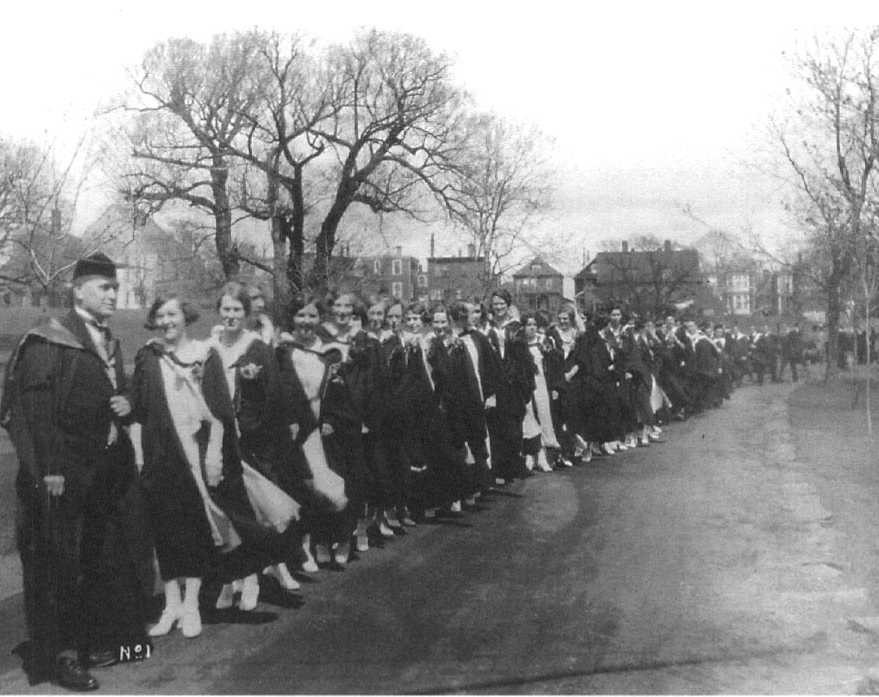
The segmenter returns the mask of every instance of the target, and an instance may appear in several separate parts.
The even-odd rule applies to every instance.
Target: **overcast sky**
[[[152,0],[145,2],[48,2],[17,0],[4,8],[0,28],[0,87],[3,93],[0,135],[54,142],[60,153],[89,128],[96,105],[127,86],[126,67],[136,64],[150,45],[174,35],[206,40],[216,33],[255,26],[304,33],[325,41],[345,41],[361,27],[400,30],[423,36],[434,49],[454,56],[458,81],[472,93],[479,106],[539,127],[555,140],[555,157],[561,176],[555,210],[542,224],[544,229],[578,238],[564,252],[566,270],[576,267],[584,248],[595,253],[601,240],[651,234],[687,243],[705,230],[682,214],[681,207],[688,203],[710,223],[733,231],[749,225],[771,237],[785,234],[778,187],[752,167],[766,141],[764,134],[769,114],[783,107],[785,88],[792,82],[789,55],[816,33],[876,22],[875,3],[757,2],[494,2],[449,0],[437,2],[351,2]],[[82,225],[97,214],[101,191],[87,195]],[[424,255],[424,239],[404,242],[407,252]]]

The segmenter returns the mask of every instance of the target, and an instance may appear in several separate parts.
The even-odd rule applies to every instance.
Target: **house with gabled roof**
[[[627,242],[622,242],[620,251],[600,251],[575,277],[575,291],[578,298],[589,297],[595,306],[617,305],[643,315],[663,314],[676,306],[689,306],[714,311],[712,299],[700,269],[699,253],[695,249],[674,247],[669,240],[656,249],[638,250],[630,249]]]
[[[545,310],[551,313],[556,313],[565,301],[564,294],[564,275],[548,263],[539,254],[524,265],[513,274],[515,303],[520,311],[539,310]]]

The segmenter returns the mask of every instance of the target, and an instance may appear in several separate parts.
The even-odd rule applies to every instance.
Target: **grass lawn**
[[[9,351],[21,335],[41,319],[50,316],[61,316],[68,311],[62,307],[49,310],[43,310],[36,308],[2,308],[0,312],[0,351]],[[114,335],[121,340],[123,352],[130,361],[136,352],[154,333],[144,328],[147,310],[123,309],[116,312],[110,322]],[[212,310],[203,310],[200,318],[190,329],[191,335],[198,338],[207,336],[212,326],[217,323],[217,314]]]

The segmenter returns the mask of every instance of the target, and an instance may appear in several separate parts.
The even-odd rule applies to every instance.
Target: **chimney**
[[[435,234],[431,232],[430,239],[430,256],[431,258],[435,258]]]
[[[664,245],[664,251],[667,252],[671,252],[672,250],[672,244],[670,240],[665,240]]]
[[[621,245],[621,249],[623,253],[627,253],[629,251],[628,246],[628,242],[626,241],[622,241]]]
[[[396,246],[396,256],[399,258],[403,257],[402,256],[402,246]]]
[[[56,207],[51,210],[51,230],[53,235],[57,235],[60,234],[61,228],[61,211]]]
[[[460,247],[458,250],[457,256],[460,258],[462,257],[462,253]]]
[[[468,244],[467,251],[468,249],[468,257],[473,258],[475,258],[476,254],[476,248],[475,244],[470,243],[472,244]]]

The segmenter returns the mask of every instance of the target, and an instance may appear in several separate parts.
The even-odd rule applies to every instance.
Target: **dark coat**
[[[9,430],[20,464],[15,486],[18,494],[17,539],[23,567],[26,617],[37,656],[51,661],[60,649],[89,647],[115,650],[120,642],[143,639],[143,594],[152,587],[151,552],[131,445],[124,427],[127,423],[114,415],[108,403],[113,395],[127,393],[119,342],[111,342],[110,355],[117,386],[113,386],[104,363],[82,319],[73,310],[60,321],[54,319],[31,330],[20,340],[8,363],[2,409],[2,424]],[[42,478],[51,473],[65,476],[65,494],[56,498],[47,498]],[[119,435],[115,444],[107,446],[112,423]]]

